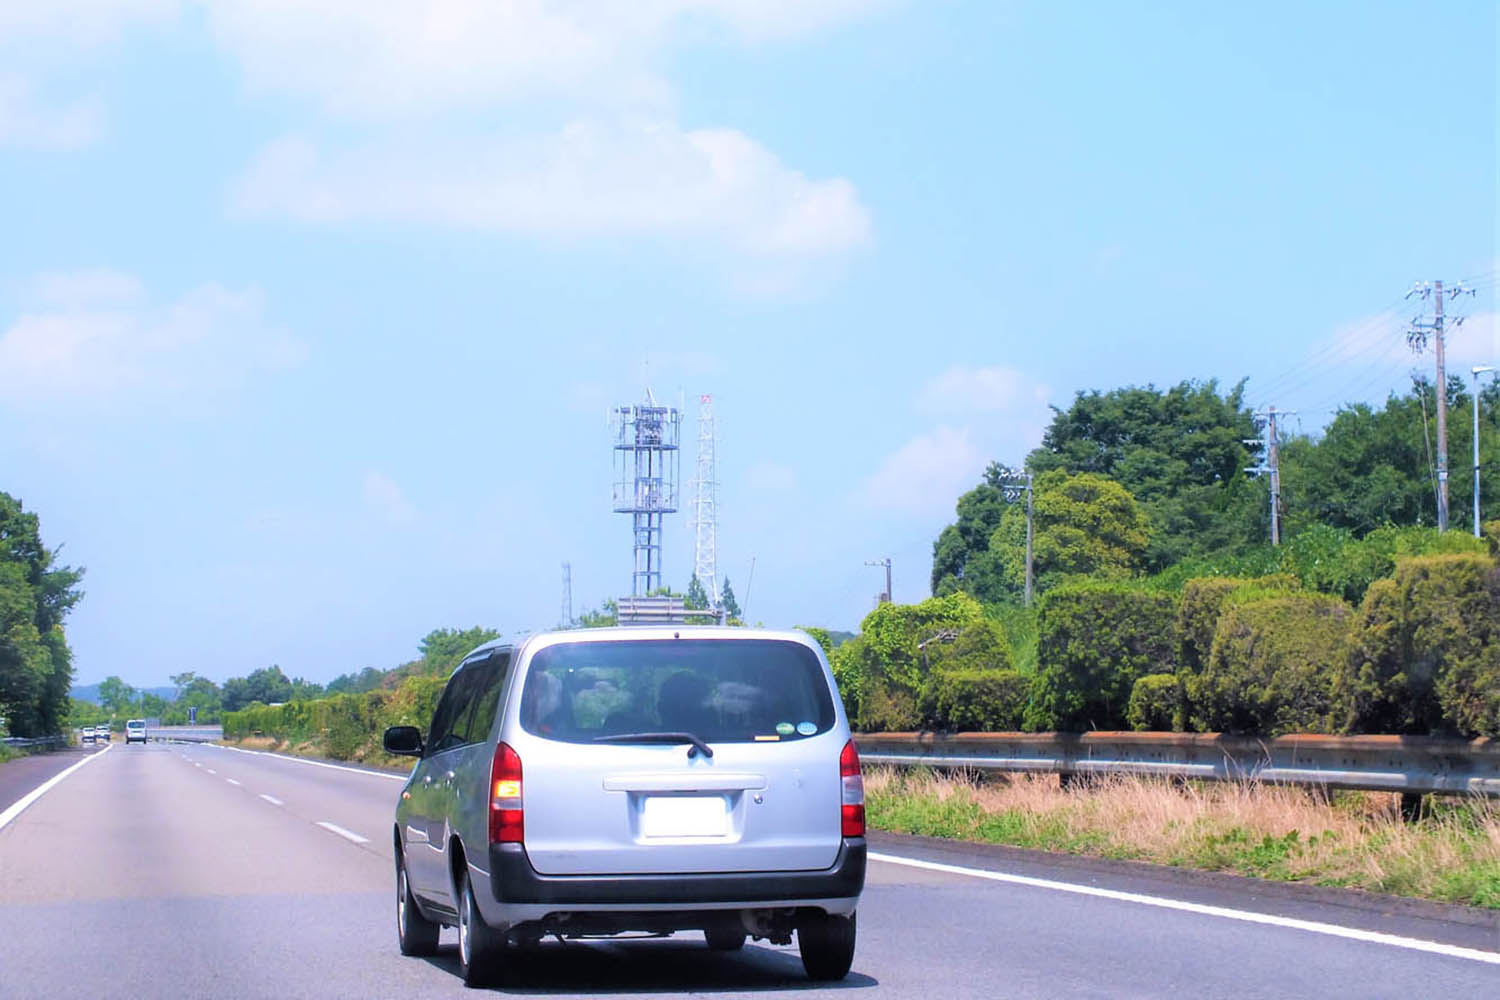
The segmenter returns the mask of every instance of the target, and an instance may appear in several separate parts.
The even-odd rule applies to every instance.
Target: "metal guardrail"
[[[223,740],[222,726],[161,726],[147,728],[148,739],[165,739],[189,742],[212,742]]]
[[[68,739],[66,735],[56,735],[47,737],[33,738],[7,737],[3,739],[4,744],[8,746],[23,749],[52,748],[60,748],[67,745]]]
[[[854,734],[862,761],[872,764],[1086,775],[1120,773],[1219,781],[1257,781],[1391,792],[1415,795],[1432,792],[1500,797],[1500,740],[1482,739],[1471,741],[1409,736],[1355,736],[1291,735],[1268,739],[1214,734],[1119,732],[1093,732],[1084,734],[1044,733],[898,733]]]

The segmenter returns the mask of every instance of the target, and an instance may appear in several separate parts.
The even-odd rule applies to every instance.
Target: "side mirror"
[[[421,756],[424,748],[420,730],[413,726],[394,726],[386,729],[383,735],[383,747],[386,753],[394,755],[411,756]]]

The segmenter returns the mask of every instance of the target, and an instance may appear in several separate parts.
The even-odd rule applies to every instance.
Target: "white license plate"
[[[644,799],[641,816],[641,834],[646,838],[705,837],[720,837],[728,834],[728,819],[725,796],[651,796]]]

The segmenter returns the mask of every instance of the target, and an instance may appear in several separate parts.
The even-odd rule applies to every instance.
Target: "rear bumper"
[[[562,910],[581,910],[595,907],[648,906],[694,907],[733,904],[760,907],[800,904],[812,900],[849,900],[860,896],[865,881],[866,843],[863,838],[844,839],[833,865],[823,870],[652,875],[599,875],[563,876],[539,874],[532,866],[522,844],[498,844],[489,846],[492,893],[498,903],[540,905]]]

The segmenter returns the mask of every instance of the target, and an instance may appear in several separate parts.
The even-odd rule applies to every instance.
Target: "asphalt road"
[[[115,745],[75,769],[0,829],[0,997],[426,997],[463,995],[451,930],[435,960],[402,959],[395,949],[390,828],[399,782],[391,777],[209,746]],[[853,972],[841,985],[815,987],[804,978],[795,949],[752,944],[734,956],[709,953],[696,934],[661,940],[548,944],[519,960],[501,993],[593,996],[622,994],[746,996],[862,993],[870,997],[1436,997],[1500,996],[1500,922],[1439,908],[1367,905],[1339,896],[1250,890],[1242,883],[886,836],[871,845],[886,861],[873,862],[860,914],[860,939]]]

